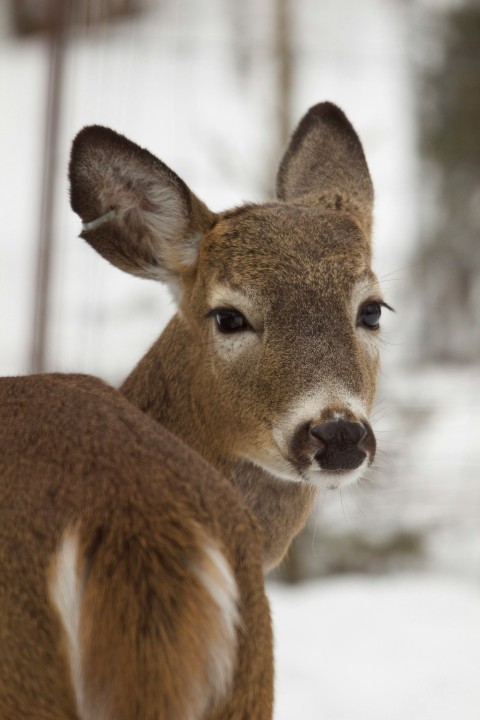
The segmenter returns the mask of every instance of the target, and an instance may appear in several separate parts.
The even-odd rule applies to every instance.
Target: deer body
[[[370,237],[373,191],[361,143],[340,109],[326,102],[309,110],[293,135],[277,176],[277,201],[261,205],[248,205],[217,215],[208,210],[178,176],[148,152],[104,127],[85,128],[74,141],[70,170],[73,208],[83,220],[83,236],[103,257],[130,273],[168,283],[178,303],[178,313],[118,391],[79,375],[4,380],[0,386],[2,512],[7,520],[0,532],[0,556],[8,571],[0,600],[9,609],[1,631],[6,641],[0,648],[0,718],[77,718],[81,720],[145,720],[268,719],[272,712],[272,659],[270,623],[261,570],[276,566],[305,521],[318,489],[334,489],[357,481],[375,457],[375,439],[369,423],[379,365],[377,336],[383,300],[371,267]]]
[[[263,589],[260,535],[234,487],[194,452],[131,405],[115,391],[92,377],[55,375],[0,380],[0,486],[1,508],[0,539],[0,717],[4,720],[102,719],[227,717],[246,718],[271,713],[272,662],[269,611]],[[231,684],[233,674],[252,674],[253,684]],[[222,702],[228,690],[231,694],[227,703]]]

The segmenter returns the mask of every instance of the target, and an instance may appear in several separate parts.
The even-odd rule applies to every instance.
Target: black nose
[[[311,444],[316,448],[315,459],[323,470],[350,470],[359,467],[368,455],[361,445],[367,434],[367,429],[362,423],[343,420],[330,421],[310,427]]]

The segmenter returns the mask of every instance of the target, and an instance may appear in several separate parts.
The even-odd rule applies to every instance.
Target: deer
[[[81,237],[110,263],[134,275],[168,284],[178,310],[156,342],[117,390],[93,376],[54,374],[0,380],[0,717],[10,720],[267,720],[272,717],[273,693],[272,631],[263,575],[282,561],[292,540],[304,525],[320,490],[334,490],[357,483],[375,459],[376,443],[370,420],[379,368],[380,317],[386,304],[371,265],[373,187],[361,142],[343,111],[328,101],[311,107],[295,129],[278,169],[275,200],[244,205],[214,214],[171,169],[149,152],[109,128],[89,125],[73,141],[69,172],[72,207],[82,221]]]

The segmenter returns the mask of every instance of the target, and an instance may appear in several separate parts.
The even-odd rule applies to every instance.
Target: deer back
[[[2,570],[0,578],[0,716],[9,720],[66,718],[101,719],[235,717],[232,707],[256,718],[268,717],[271,712],[271,644],[268,608],[263,589],[260,538],[254,522],[234,488],[193,451],[130,404],[119,393],[97,380],[83,376],[37,376],[0,380],[0,555]],[[246,637],[257,636],[261,644],[254,649]]]

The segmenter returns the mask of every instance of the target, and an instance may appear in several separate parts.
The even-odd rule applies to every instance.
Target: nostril
[[[316,431],[319,426],[313,426],[315,427],[310,427],[309,432],[309,437],[311,446],[315,449],[316,453],[317,454],[321,453],[326,449],[327,445],[327,440],[321,437]]]
[[[310,432],[313,437],[322,442],[326,445],[330,442],[335,439],[336,433],[336,422],[327,422],[316,425],[310,428]]]
[[[367,434],[367,429],[362,423],[342,420],[336,421],[329,421],[310,427],[310,434],[316,444],[323,449],[330,445],[348,446],[353,447],[358,446],[365,438]]]
[[[365,438],[367,433],[367,429],[363,424],[359,423],[355,423],[346,423],[347,425],[346,431],[352,442],[351,444],[360,445]]]

